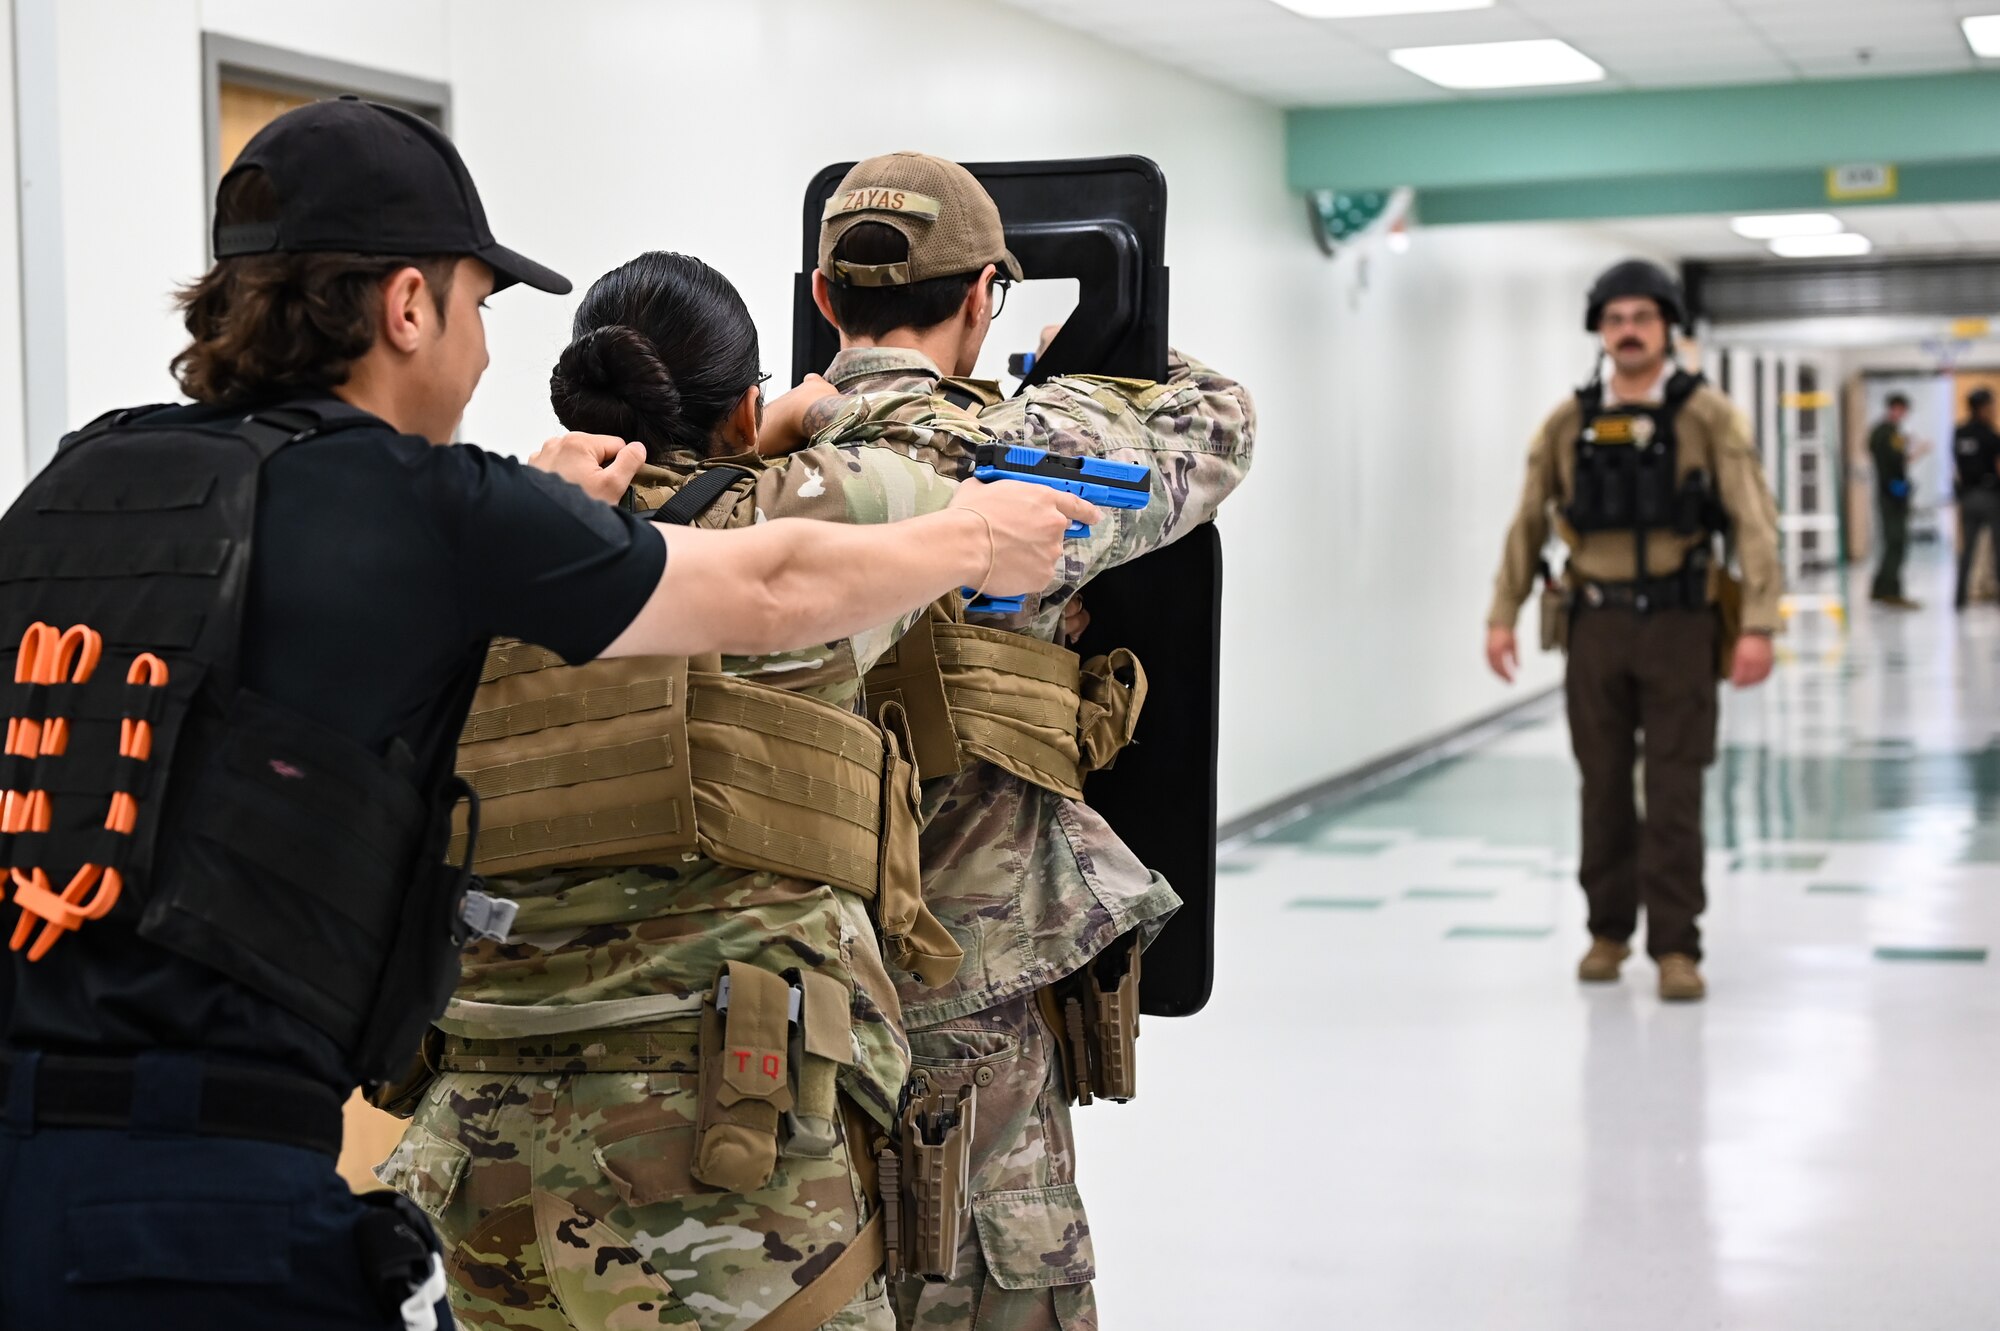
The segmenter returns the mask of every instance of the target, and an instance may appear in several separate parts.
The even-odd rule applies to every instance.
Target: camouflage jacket
[[[853,991],[852,1014],[858,1058],[843,1085],[880,1120],[887,1124],[909,1067],[907,1043],[868,907],[860,898],[824,885],[723,865],[692,853],[675,864],[616,869],[554,870],[528,877],[496,879],[493,890],[521,903],[514,931],[504,943],[482,943],[469,950],[457,995],[439,1025],[453,1034],[503,1038],[637,1025],[692,1023],[722,961],[743,959],[776,971],[806,966],[833,975]],[[738,526],[778,517],[805,517],[854,523],[886,522],[943,509],[956,485],[930,466],[877,447],[811,447],[776,463],[760,464],[761,476],[733,507],[721,502],[697,523],[706,527]],[[774,656],[722,658],[725,672],[850,708],[858,706],[861,678],[913,623],[915,614],[847,640]],[[677,487],[692,473],[694,459],[682,456],[663,465]]]
[[[1180,904],[1168,883],[1145,868],[1095,811],[976,761],[957,775],[924,783],[922,857],[926,900],[966,953],[955,980],[937,989],[900,977],[904,1016],[913,1028],[976,1012],[1064,977],[1134,928],[1149,942]],[[1255,424],[1252,403],[1242,385],[1175,354],[1166,384],[1064,376],[986,407],[975,419],[985,437],[1058,452],[1141,463],[1154,469],[1153,502],[1142,511],[1108,511],[1088,539],[1069,542],[1055,584],[1006,620],[983,620],[1050,642],[1057,640],[1066,603],[1096,574],[1158,548],[1212,516],[1250,466]],[[964,411],[936,393],[941,371],[922,354],[892,347],[841,351],[825,376],[848,397],[814,436],[813,445],[871,443],[897,449],[962,479],[973,464]]]

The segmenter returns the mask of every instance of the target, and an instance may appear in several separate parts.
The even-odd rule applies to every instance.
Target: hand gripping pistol
[[[1102,508],[1141,510],[1151,501],[1151,469],[1142,465],[1094,458],[1059,455],[1035,448],[997,444],[977,445],[973,477],[981,481],[1014,480],[1071,492]],[[967,608],[969,613],[1004,614],[1021,611],[1025,598],[980,596],[965,588],[966,595],[973,598]],[[1073,522],[1065,534],[1067,540],[1088,538],[1091,528],[1082,522]]]

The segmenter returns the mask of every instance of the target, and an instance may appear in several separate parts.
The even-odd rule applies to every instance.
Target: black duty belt
[[[1697,608],[1708,604],[1705,570],[1699,578],[1682,575],[1619,582],[1583,581],[1577,586],[1574,603],[1579,609],[1631,609],[1643,612],[1684,608]]]
[[[307,1148],[338,1158],[343,1136],[342,1100],[328,1085],[277,1070],[196,1063],[191,1057],[184,1061],[198,1108],[180,1128],[194,1135],[239,1138]],[[134,1096],[140,1077],[138,1062],[131,1058],[43,1054],[33,1062],[33,1121],[37,1127],[122,1130],[134,1128]],[[0,1082],[8,1086],[9,1111],[15,1109],[14,1073],[30,1061],[19,1051],[0,1051]]]

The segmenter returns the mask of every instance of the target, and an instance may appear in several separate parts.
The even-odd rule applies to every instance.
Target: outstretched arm
[[[1097,509],[1074,496],[1023,484],[965,482],[946,511],[870,527],[786,518],[733,531],[656,528],[669,547],[666,567],[656,592],[603,655],[766,654],[849,637],[913,611],[962,585],[1007,596],[1044,590],[1050,583],[1069,521],[1095,521]]]

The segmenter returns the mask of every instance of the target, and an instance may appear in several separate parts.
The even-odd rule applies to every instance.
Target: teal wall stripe
[[[1877,77],[1688,89],[1458,99],[1427,103],[1300,109],[1287,112],[1287,175],[1293,189],[1459,189],[1531,180],[1553,183],[1630,177],[1808,170],[1855,162],[1919,163],[1991,159],[2000,140],[2000,73],[1982,71],[1948,75]]]
[[[1899,167],[1898,195],[1885,200],[1828,200],[1822,169],[1758,172],[1706,172],[1661,176],[1624,175],[1581,181],[1419,190],[1416,214],[1425,225],[1591,219],[1669,215],[1865,208],[1874,204],[1929,204],[1982,201],[2000,198],[2000,157],[1981,160],[1906,164]]]

